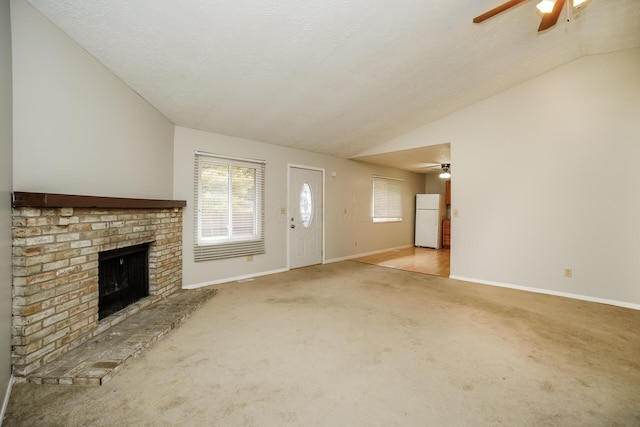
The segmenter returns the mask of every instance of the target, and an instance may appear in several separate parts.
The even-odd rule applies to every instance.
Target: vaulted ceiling
[[[502,3],[502,0],[313,0],[27,0],[31,4],[177,125],[338,156],[352,157],[411,130],[584,55],[640,47],[640,0],[592,0],[577,12],[565,8],[556,27],[538,34],[539,17],[531,0],[478,25],[471,22],[474,17]]]

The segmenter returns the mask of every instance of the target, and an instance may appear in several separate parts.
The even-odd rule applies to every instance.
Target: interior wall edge
[[[13,111],[14,99],[13,80],[14,82],[12,35],[11,4],[9,0],[0,0],[0,201],[0,352],[0,389],[4,394],[0,393],[0,398],[4,398],[0,418],[1,423],[10,397],[13,380],[11,369],[12,357],[12,275],[12,221],[11,194],[13,187],[13,173],[14,167],[12,162],[14,149],[14,115]]]
[[[616,306],[640,311],[640,304],[590,296],[556,291],[540,288],[529,287],[512,284],[465,277],[452,275],[448,277],[451,279],[474,283],[511,289],[549,295],[573,299]]]
[[[290,270],[287,268],[282,268],[273,270],[254,273],[246,275],[239,276],[220,279],[211,281],[192,284],[186,285],[183,286],[183,289],[191,290],[209,286],[212,286],[235,281],[239,281],[267,275],[275,274],[285,272]]]
[[[353,259],[381,253],[413,247],[413,244],[404,245],[388,248],[383,249],[364,253],[360,253],[347,256],[328,259],[325,259],[324,265],[325,264],[333,263],[337,262],[346,261]]]
[[[15,381],[13,376],[12,374],[8,383],[2,407],[0,413],[0,421],[3,420],[6,412],[9,401],[11,395],[12,387]]]

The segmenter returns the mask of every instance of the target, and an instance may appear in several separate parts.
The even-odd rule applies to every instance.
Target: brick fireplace
[[[187,206],[185,201],[141,199],[132,199],[15,192],[13,207],[13,301],[12,358],[14,375],[19,379],[121,321],[141,308],[173,293],[182,288],[182,207]],[[148,296],[103,319],[98,320],[99,284],[99,261],[101,253],[148,243]]]

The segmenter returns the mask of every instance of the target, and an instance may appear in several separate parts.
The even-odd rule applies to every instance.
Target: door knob
[[[295,226],[296,225],[292,224],[291,223],[290,228],[294,229],[292,228],[295,228]]]

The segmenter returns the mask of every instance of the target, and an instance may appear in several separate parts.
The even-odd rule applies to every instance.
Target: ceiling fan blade
[[[441,169],[441,164],[434,164],[436,163],[425,166],[421,166],[420,169]]]
[[[556,24],[563,7],[565,3],[565,0],[556,0],[552,12],[544,14],[537,32],[540,32],[546,30],[550,28]]]
[[[475,23],[479,23],[496,15],[517,5],[528,0],[511,0],[481,15],[474,18],[473,21]]]

